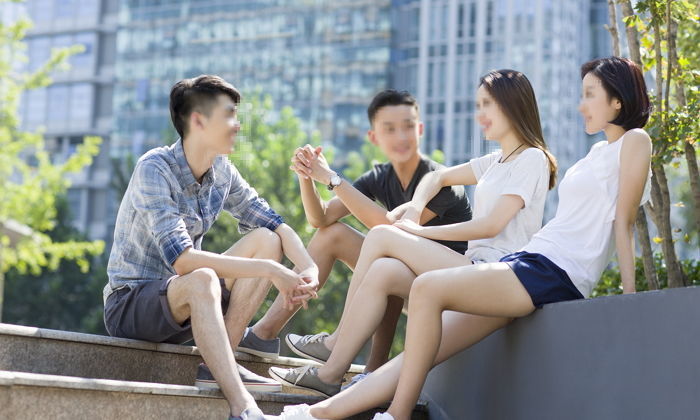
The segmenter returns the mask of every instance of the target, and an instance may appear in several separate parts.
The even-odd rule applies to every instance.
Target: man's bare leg
[[[238,414],[249,408],[256,408],[257,404],[251,395],[245,388],[237,371],[237,367],[224,322],[221,306],[221,287],[217,272],[207,268],[202,268],[171,280],[167,290],[167,300],[174,319],[177,323],[181,324],[190,319],[193,335],[202,356],[217,381],[229,405],[232,414]]]
[[[373,372],[388,361],[393,341],[397,326],[404,304],[404,299],[397,296],[389,296],[387,302],[385,313],[377,329],[372,337],[371,351],[365,367],[365,373]]]
[[[235,349],[241,339],[245,329],[262,304],[269,291],[271,284],[270,279],[250,278],[240,278],[238,279],[225,279],[226,286],[231,292],[228,309],[224,318],[226,327],[230,340],[231,348]],[[277,234],[265,228],[260,228],[249,233],[230,248],[223,254],[234,256],[252,258],[271,259],[279,262],[282,258],[281,240]]]
[[[340,260],[353,270],[358,258],[364,237],[360,232],[343,223],[338,222],[328,226],[318,229],[307,246],[307,251],[319,268],[319,287],[323,286],[328,278],[336,260]],[[273,339],[278,336],[282,329],[301,306],[297,306],[293,310],[285,309],[282,300],[278,297],[265,314],[252,328],[253,333],[260,338],[268,340]]]

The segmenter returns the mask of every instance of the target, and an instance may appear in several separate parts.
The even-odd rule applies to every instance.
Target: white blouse
[[[612,143],[603,140],[593,145],[588,155],[569,168],[559,186],[559,203],[555,217],[540,231],[531,240],[523,249],[528,252],[542,254],[564,270],[584,297],[589,297],[615,250],[613,226],[619,189],[620,155],[625,134],[620,139]],[[650,183],[647,178],[642,204],[649,199]]]

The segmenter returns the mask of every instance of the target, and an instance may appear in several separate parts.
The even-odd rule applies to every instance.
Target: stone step
[[[228,406],[219,391],[204,390],[191,386],[100,379],[6,371],[0,371],[0,396],[1,418],[17,420],[45,418],[56,419],[123,419],[226,419],[228,415]],[[285,405],[317,402],[321,398],[304,395],[275,393],[252,393],[260,408],[267,414],[279,414]],[[421,404],[416,409],[412,418],[418,420],[428,420],[427,409]],[[352,417],[352,419],[371,419],[376,409]]]
[[[196,347],[170,344],[160,344],[128,339],[7,324],[0,323],[0,370],[90,378],[181,385],[193,385],[197,367],[202,360]],[[267,372],[270,366],[295,367],[317,363],[303,359],[280,357],[276,359],[265,359],[242,353],[236,353],[236,359],[245,367],[264,376],[269,376]],[[353,365],[346,376],[348,378],[363,371],[363,366]],[[302,390],[285,387],[283,391],[293,393],[307,393]]]

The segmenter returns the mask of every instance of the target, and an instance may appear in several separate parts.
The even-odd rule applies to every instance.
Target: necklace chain
[[[499,159],[499,162],[497,163],[502,163],[504,162],[518,150],[523,146],[523,144],[522,142],[519,146],[510,153],[509,154],[505,159]]]

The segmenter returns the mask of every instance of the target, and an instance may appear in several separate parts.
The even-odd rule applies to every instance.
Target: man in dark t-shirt
[[[299,176],[301,195],[307,219],[311,225],[318,229],[306,248],[318,266],[320,287],[325,283],[336,260],[340,260],[354,271],[365,235],[339,220],[351,213],[368,228],[378,225],[391,223],[388,213],[395,208],[411,200],[415,190],[424,174],[439,168],[439,164],[419,154],[419,141],[423,131],[417,101],[407,92],[388,90],[377,94],[368,108],[368,115],[371,127],[367,138],[387,156],[388,162],[377,165],[351,184],[330,169],[320,147],[305,146],[297,149],[291,167]],[[279,351],[278,334],[298,308],[291,310],[285,308],[281,300],[277,299],[261,320],[248,330],[237,350],[264,357],[275,357]],[[419,219],[422,225],[444,225],[471,220],[472,213],[464,186],[444,187],[429,203]],[[402,299],[392,296],[389,300],[385,316],[373,338],[372,351],[365,370],[371,372],[387,361],[395,327],[403,305]],[[291,350],[304,357],[325,361],[334,342],[335,334],[311,341],[321,353],[310,354],[300,351],[288,334],[286,341]],[[323,184],[337,196],[325,203],[319,196],[314,181]],[[442,242],[457,253],[465,253],[467,242]]]
[[[422,155],[418,165],[405,189],[403,188],[391,162],[376,164],[373,169],[360,176],[353,184],[355,188],[369,198],[380,203],[389,211],[411,200],[417,186],[424,175],[443,167],[438,163]],[[471,219],[471,210],[464,187],[460,186],[443,188],[429,203],[427,208],[437,215],[423,224],[427,226],[433,226],[458,223],[466,221]],[[436,241],[460,253],[465,253],[468,245],[466,241]]]

